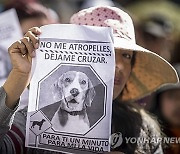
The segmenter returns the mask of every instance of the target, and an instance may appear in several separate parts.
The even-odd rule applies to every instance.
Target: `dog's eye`
[[[65,78],[65,82],[70,82],[70,78]]]
[[[83,80],[82,79],[81,84],[86,84],[86,82],[87,81]]]

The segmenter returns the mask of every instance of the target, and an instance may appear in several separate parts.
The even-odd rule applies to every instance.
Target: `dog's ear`
[[[62,91],[63,93],[63,88],[61,82],[61,81],[63,77],[63,74],[59,79],[55,81],[51,88],[52,89],[53,97],[55,101],[56,102],[57,102],[63,99],[63,96]]]
[[[88,89],[86,94],[85,105],[89,107],[90,107],[92,102],[94,98],[96,93],[92,83],[89,78],[88,80]]]

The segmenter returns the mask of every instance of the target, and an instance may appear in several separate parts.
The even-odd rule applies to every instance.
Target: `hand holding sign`
[[[31,28],[25,35],[24,38],[19,41],[16,42],[11,45],[8,50],[10,55],[11,60],[13,67],[13,69],[17,71],[22,73],[26,73],[29,74],[31,69],[31,66],[32,58],[35,57],[35,49],[38,48],[38,39],[37,35],[39,35],[41,33],[39,28],[37,27],[33,27],[35,28]]]
[[[12,70],[9,75],[7,80],[3,86],[7,94],[6,105],[13,110],[16,105],[16,101],[17,101],[24,90],[29,83],[30,72],[31,70],[32,59],[35,55],[35,48],[39,47],[38,46],[38,40],[37,35],[41,34],[40,33],[40,29],[38,28],[31,28],[26,34],[23,39],[12,44],[8,49],[12,65]],[[15,89],[16,89],[16,91],[12,90]]]
[[[110,148],[109,141],[111,118],[112,92],[113,88],[115,62],[114,51],[112,36],[112,30],[107,27],[102,27],[82,26],[70,24],[52,24],[52,25],[41,26],[42,33],[39,40],[39,47],[37,50],[36,56],[33,60],[32,71],[33,75],[31,80],[29,96],[29,101],[27,117],[26,134],[26,146],[47,149],[54,151],[74,153],[84,153],[109,151]],[[27,54],[31,53],[31,47]]]

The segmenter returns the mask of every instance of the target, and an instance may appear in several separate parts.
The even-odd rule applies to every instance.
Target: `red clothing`
[[[180,128],[178,129],[173,129],[169,132],[172,134],[170,137],[177,137],[178,141],[178,143],[171,144],[170,147],[170,149],[169,147],[165,153],[166,154],[180,154]]]

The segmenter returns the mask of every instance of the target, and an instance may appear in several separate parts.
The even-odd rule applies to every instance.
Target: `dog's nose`
[[[74,89],[71,89],[70,93],[74,96],[72,97],[76,97],[79,93],[79,90],[77,88],[73,88]]]

